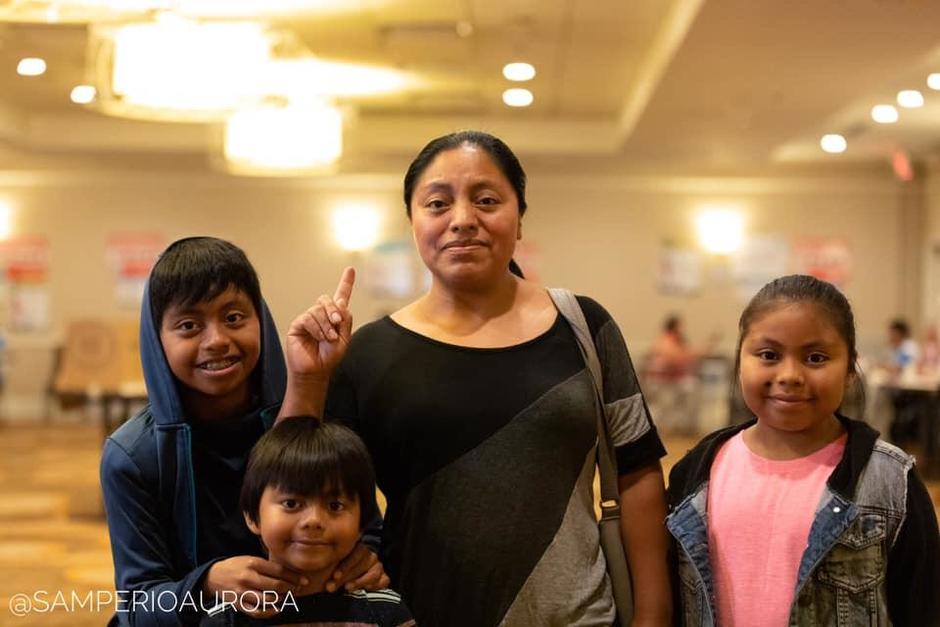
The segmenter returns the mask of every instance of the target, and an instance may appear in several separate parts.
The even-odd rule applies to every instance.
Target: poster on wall
[[[659,291],[664,294],[689,296],[697,294],[701,288],[702,278],[702,256],[698,251],[676,247],[670,244],[665,244],[660,248],[657,273],[657,283]]]
[[[785,238],[773,235],[758,235],[747,238],[736,252],[730,256],[731,271],[735,286],[735,290],[741,302],[748,302],[760,288],[773,279],[788,274],[790,248]]]
[[[115,232],[108,236],[106,247],[106,255],[108,262],[114,273],[115,281],[114,295],[116,304],[122,308],[137,310],[140,306],[146,281],[158,255],[163,251],[167,243],[164,235],[156,232]]]
[[[841,238],[818,237],[805,236],[795,239],[793,246],[793,262],[794,273],[807,274],[841,287],[845,286],[851,277],[852,263],[852,256],[847,242]]]
[[[40,235],[21,235],[0,242],[0,266],[3,270],[5,298],[3,300],[8,306],[7,318],[10,330],[14,332],[38,332],[47,330],[50,326],[49,260],[49,246],[47,238]]]

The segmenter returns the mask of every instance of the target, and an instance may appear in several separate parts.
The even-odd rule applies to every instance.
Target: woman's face
[[[475,145],[465,144],[457,148],[441,152],[433,159],[417,181],[411,200],[411,218],[414,237],[420,256],[437,281],[455,289],[479,289],[492,285],[507,272],[517,239],[521,237],[520,217],[517,198],[511,184],[488,153]]]

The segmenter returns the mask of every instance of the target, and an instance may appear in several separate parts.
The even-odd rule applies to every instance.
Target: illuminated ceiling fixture
[[[822,136],[820,143],[822,150],[828,153],[835,154],[844,152],[847,148],[847,144],[846,140],[842,135],[836,134],[827,134]]]
[[[880,104],[873,107],[871,111],[871,117],[875,122],[883,124],[889,124],[897,122],[899,118],[898,111],[893,105],[885,104]]]
[[[261,75],[271,56],[271,39],[263,24],[246,22],[201,23],[163,13],[157,21],[95,29],[96,52],[94,65],[101,72],[96,78],[99,102],[105,113],[148,119],[199,121],[217,119],[257,96],[254,80]]]
[[[88,85],[77,85],[71,90],[70,98],[73,103],[80,104],[88,104],[94,101],[97,92],[94,86]]]
[[[903,90],[897,93],[897,102],[901,107],[908,108],[918,108],[924,106],[924,98],[921,92],[916,90]]]
[[[304,98],[345,97],[365,97],[401,91],[417,83],[417,79],[411,75],[394,69],[309,58],[283,60],[274,60],[268,63],[258,82],[259,90],[265,94],[285,95],[293,101]]]
[[[515,62],[504,65],[503,72],[503,76],[508,80],[520,82],[528,81],[534,78],[536,74],[535,68],[531,64],[523,62]]]
[[[530,90],[522,88],[512,88],[504,91],[502,97],[505,104],[512,107],[526,107],[532,104],[534,97]]]
[[[224,154],[229,171],[239,174],[278,175],[296,175],[328,170],[341,156],[343,145],[341,112],[335,107],[324,103],[314,104],[279,106],[261,106],[237,111],[228,118],[224,134]]]
[[[743,240],[743,219],[740,213],[729,209],[712,209],[701,212],[696,221],[697,230],[700,242],[707,251],[720,254],[726,254],[734,252],[739,249]]]
[[[269,29],[257,22],[197,22],[166,13],[158,21],[115,26],[100,26],[92,29],[92,53],[98,106],[106,114],[140,119],[195,122],[222,121],[235,110],[263,99],[277,98],[295,104],[327,98],[361,98],[403,91],[420,82],[414,75],[394,69],[316,59],[291,31]],[[275,58],[274,50],[290,58]]]
[[[927,80],[927,84],[930,89],[936,90],[940,90],[940,73],[933,73],[928,76]]]
[[[23,58],[18,62],[17,69],[17,74],[24,76],[39,76],[45,73],[47,66],[45,61],[41,58]]]
[[[0,21],[20,23],[64,23],[83,24],[146,19],[156,12],[171,11],[187,17],[221,19],[254,19],[285,16],[296,17],[348,10],[349,0],[227,0],[223,2],[214,0],[0,0]]]

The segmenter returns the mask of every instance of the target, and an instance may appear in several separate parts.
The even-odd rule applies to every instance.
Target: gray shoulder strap
[[[598,432],[598,461],[602,502],[615,502],[619,504],[619,492],[617,486],[617,474],[612,443],[610,438],[603,393],[603,377],[600,363],[588,325],[576,296],[571,291],[561,288],[549,288],[549,294],[561,314],[567,321],[574,332],[586,364],[592,376],[597,398]],[[616,514],[619,515],[619,505]]]

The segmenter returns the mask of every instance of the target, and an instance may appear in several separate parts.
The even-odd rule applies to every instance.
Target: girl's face
[[[511,184],[487,152],[477,146],[465,144],[457,148],[441,152],[432,161],[417,181],[411,201],[411,219],[416,245],[421,258],[437,280],[451,287],[472,288],[492,285],[507,269],[513,254],[516,240],[521,237],[518,201]]]
[[[744,401],[763,426],[786,432],[809,432],[823,428],[841,404],[850,370],[848,346],[824,311],[810,302],[781,303],[751,323],[741,344],[739,380]]]

